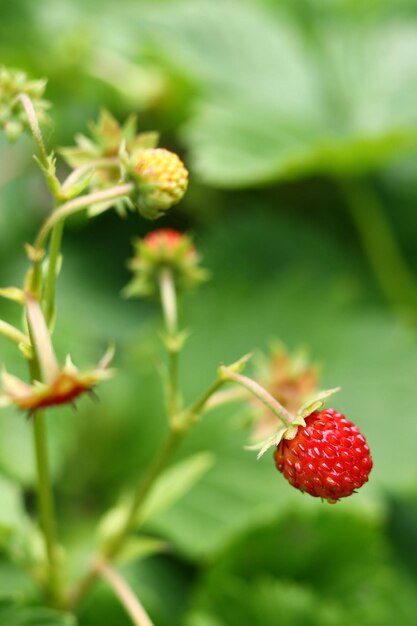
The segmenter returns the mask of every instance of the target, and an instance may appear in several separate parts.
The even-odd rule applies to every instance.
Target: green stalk
[[[48,569],[48,586],[52,601],[58,605],[61,593],[60,576],[57,549],[55,511],[48,458],[47,435],[45,416],[42,411],[38,411],[33,415],[34,448],[36,460],[38,487],[38,503],[41,526],[43,532]],[[48,157],[41,131],[32,101],[26,94],[21,94],[19,98],[25,111],[28,122],[39,153],[40,163],[47,170],[49,166]],[[29,363],[31,380],[41,380],[40,364],[37,356],[35,343],[32,336],[31,341],[35,353],[32,359]],[[40,259],[33,267],[32,282],[37,290],[40,278]],[[54,195],[58,192],[59,182],[55,176],[47,176],[48,185]],[[53,298],[53,289],[51,283],[49,298]],[[47,306],[51,305],[52,300],[47,300]],[[30,334],[30,322],[28,325]]]
[[[22,343],[25,344],[29,343],[29,339],[26,335],[16,328],[10,324],[0,319],[0,334],[4,336],[18,345]]]
[[[259,384],[250,378],[238,373],[227,367],[220,367],[220,378],[225,382],[234,382],[240,385],[249,391],[252,395],[258,399],[278,417],[282,421],[285,426],[290,427],[294,417],[286,408]]]
[[[35,452],[37,470],[38,488],[38,503],[40,520],[44,538],[46,555],[48,566],[48,584],[52,600],[58,604],[60,599],[60,582],[59,565],[57,557],[57,546],[56,533],[55,510],[48,459],[46,423],[44,413],[38,410],[33,417],[34,446]],[[30,371],[32,380],[40,380],[40,375],[39,366],[35,356],[30,363]]]
[[[69,596],[67,604],[69,608],[75,608],[93,586],[99,573],[100,565],[103,560],[110,561],[116,557],[135,525],[142,506],[151,490],[179,444],[190,428],[177,428],[172,427],[163,445],[143,478],[138,485],[125,520],[118,533],[96,558],[85,575],[72,591]],[[224,380],[217,380],[197,401],[183,412],[188,418],[188,426],[191,427],[195,422],[195,417],[203,411],[211,396],[224,384]]]
[[[98,564],[97,568],[100,575],[107,583],[126,610],[135,626],[154,626],[143,606],[137,597],[127,583],[109,563],[103,561]]]
[[[403,255],[378,197],[370,185],[362,184],[358,182],[345,182],[342,186],[349,210],[361,240],[364,249],[381,289],[393,308],[399,313],[411,312],[416,319],[417,307],[417,281],[409,267]]]
[[[64,219],[55,225],[52,231],[49,249],[48,262],[48,269],[44,288],[45,316],[46,322],[49,328],[52,326],[55,314],[55,299],[56,283],[58,264],[60,256],[64,225]]]
[[[24,109],[32,135],[38,149],[41,164],[45,167],[48,167],[48,157],[34,106],[30,97],[26,94],[20,94],[19,99]]]
[[[68,201],[63,204],[52,213],[41,228],[35,241],[35,250],[41,251],[48,236],[52,228],[59,222],[65,218],[102,201],[113,200],[129,195],[133,191],[134,187],[133,183],[125,183],[105,190],[93,192]]]
[[[143,479],[138,485],[126,518],[119,532],[105,548],[100,556],[94,560],[91,567],[84,577],[75,588],[71,594],[69,600],[69,607],[72,608],[76,606],[89,591],[94,584],[99,573],[99,566],[103,559],[110,561],[115,558],[135,525],[135,521],[142,505],[154,484],[181,440],[184,434],[178,431],[171,430],[165,442],[149,468]]]
[[[170,341],[168,341],[169,364],[168,397],[168,410],[170,421],[174,418],[178,411],[179,399],[179,351],[175,339],[178,332],[178,324],[177,303],[175,282],[170,268],[166,267],[161,269],[159,276],[159,282],[161,302],[166,331]]]

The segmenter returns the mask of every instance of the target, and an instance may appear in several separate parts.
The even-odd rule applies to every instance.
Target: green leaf
[[[132,537],[127,540],[117,558],[118,563],[125,564],[143,559],[153,555],[165,552],[169,549],[169,544],[159,539],[148,537],[140,536],[138,537]]]
[[[0,606],[0,618],[3,624],[10,626],[77,626],[77,622],[74,616],[56,611],[47,608],[8,606],[6,602],[3,606]]]
[[[174,504],[193,488],[214,464],[214,458],[213,454],[206,452],[200,452],[168,468],[161,476],[150,493],[139,515],[138,520],[141,524],[148,522],[158,516],[162,512]]]
[[[229,0],[188,0],[165,6],[163,11],[153,10],[148,17],[149,35],[165,56],[199,88],[191,119],[185,124],[184,137],[190,147],[195,169],[205,182],[226,187],[245,187],[317,173],[352,175],[374,170],[397,157],[414,151],[417,145],[417,112],[414,95],[417,90],[417,31],[411,19],[388,20],[373,13],[371,17],[358,9],[334,11],[330,19],[324,11],[311,12],[307,30],[282,11],[268,11],[259,5]]]
[[[170,467],[162,473],[141,508],[137,518],[137,525],[141,526],[157,517],[164,511],[181,499],[202,477],[214,464],[214,456],[207,452],[200,452]],[[130,508],[130,500],[125,499],[104,515],[98,527],[98,533],[101,543],[105,543],[118,532],[123,525]]]

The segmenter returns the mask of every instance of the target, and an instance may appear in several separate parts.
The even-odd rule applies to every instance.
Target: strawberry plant
[[[373,464],[368,447],[358,428],[333,409],[322,410],[325,402],[337,389],[316,393],[315,380],[304,382],[311,373],[307,367],[289,380],[297,393],[288,395],[286,372],[278,371],[279,386],[266,389],[260,382],[242,373],[250,356],[245,356],[230,365],[220,365],[211,385],[192,402],[185,402],[180,383],[180,357],[190,332],[183,327],[177,303],[181,293],[193,290],[208,279],[208,272],[202,267],[200,255],[190,236],[169,228],[158,228],[135,242],[133,258],[128,262],[134,276],[124,290],[125,297],[154,299],[160,304],[164,326],[159,335],[166,352],[166,365],[162,370],[165,392],[167,436],[163,444],[131,492],[121,494],[118,502],[99,520],[95,534],[98,546],[79,578],[68,575],[72,557],[58,533],[57,515],[51,480],[46,413],[59,406],[75,406],[82,395],[97,396],[97,387],[116,373],[110,367],[115,349],[111,345],[95,367],[86,369],[75,366],[70,356],[60,362],[53,339],[58,314],[56,286],[63,265],[62,244],[66,219],[84,210],[89,219],[114,208],[120,213],[134,212],[140,220],[154,221],[166,215],[183,198],[188,186],[188,171],[178,155],[158,146],[158,133],[137,131],[133,117],[121,126],[109,113],[103,111],[97,124],[90,126],[90,136],[78,136],[77,145],[60,151],[71,170],[64,179],[58,175],[57,153],[46,148],[41,128],[47,122],[49,105],[44,99],[45,81],[29,81],[24,73],[3,69],[0,73],[0,123],[9,139],[17,140],[24,131],[30,131],[37,147],[36,159],[54,203],[32,243],[25,246],[29,266],[21,285],[2,287],[0,295],[22,308],[22,326],[0,320],[0,332],[15,345],[28,369],[27,377],[3,370],[0,403],[3,408],[13,407],[27,418],[26,428],[32,429],[37,473],[37,514],[23,513],[24,524],[9,527],[3,538],[5,552],[36,582],[36,591],[19,606],[4,604],[4,618],[13,623],[74,624],[80,605],[101,577],[117,596],[135,624],[145,626],[151,623],[142,605],[115,567],[118,558],[161,550],[161,542],[146,540],[137,533],[145,522],[186,493],[212,463],[205,453],[184,459],[179,465],[169,466],[176,449],[212,407],[243,400],[252,408],[261,406],[268,421],[268,437],[249,447],[260,450],[259,456],[274,447],[277,466],[291,484],[302,491],[332,502],[351,495],[366,482]],[[48,608],[32,609],[42,601]],[[284,357],[283,371],[289,365]]]

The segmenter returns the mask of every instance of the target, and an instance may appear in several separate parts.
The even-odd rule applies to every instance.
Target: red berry
[[[277,469],[281,472],[291,485],[303,492],[334,502],[353,493],[366,482],[373,465],[368,445],[359,428],[333,409],[326,409],[319,412],[315,412],[305,418],[306,426],[298,428],[296,436],[291,440],[282,439],[277,447],[274,456]]]

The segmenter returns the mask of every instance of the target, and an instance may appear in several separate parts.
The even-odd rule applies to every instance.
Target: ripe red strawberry
[[[367,443],[359,428],[333,409],[326,409],[311,414],[305,418],[306,426],[298,428],[296,436],[292,440],[282,439],[276,449],[274,456],[277,469],[282,473],[289,483],[301,491],[306,492],[315,497],[320,497],[332,503],[353,493],[367,481],[373,464]]]

